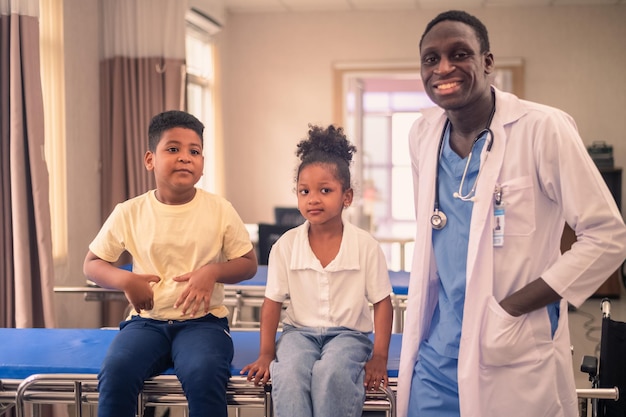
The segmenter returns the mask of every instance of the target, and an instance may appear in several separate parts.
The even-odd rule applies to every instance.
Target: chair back
[[[259,252],[258,257],[258,261],[259,265],[267,265],[268,263],[270,250],[276,241],[288,230],[295,227],[294,225],[269,224],[261,223],[258,226],[258,248]]]

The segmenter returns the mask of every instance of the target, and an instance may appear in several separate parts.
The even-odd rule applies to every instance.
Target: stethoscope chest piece
[[[476,186],[481,172],[479,168],[474,184],[468,194],[462,194],[464,184],[468,170],[474,146],[484,135],[488,142],[486,145],[487,156],[490,151],[493,144],[494,136],[490,128],[492,120],[494,116],[496,108],[495,103],[495,93],[492,89],[492,95],[493,105],[485,128],[477,135],[473,141],[459,186],[459,190],[453,194],[454,198],[463,201],[471,202],[475,201],[474,195],[476,190]],[[443,212],[439,210],[439,164],[441,160],[446,132],[448,132],[451,123],[449,119],[446,119],[439,142],[438,151],[438,165],[436,169],[435,180],[435,191],[434,212],[430,219],[431,225],[434,230],[441,230],[447,225],[447,217]],[[489,135],[491,140],[489,142]]]
[[[430,220],[432,227],[436,230],[440,230],[444,228],[447,222],[447,218],[445,214],[439,210],[435,210]]]

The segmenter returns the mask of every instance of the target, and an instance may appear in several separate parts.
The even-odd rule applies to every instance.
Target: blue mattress
[[[32,328],[26,329],[0,328],[0,379],[24,379],[31,375],[42,373],[62,373],[97,374],[109,345],[118,330],[106,329],[52,329]],[[259,346],[259,331],[240,331],[232,330],[231,334],[235,348],[235,354],[231,366],[232,375],[238,375],[243,366],[257,359]],[[393,334],[389,354],[388,371],[389,377],[397,377],[401,343],[401,334]],[[172,374],[171,370],[165,373]]]

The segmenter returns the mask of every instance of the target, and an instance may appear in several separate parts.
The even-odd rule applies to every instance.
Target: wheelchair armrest
[[[598,371],[598,357],[585,355],[582,359],[581,367],[581,371],[587,373],[592,378],[596,376]]]

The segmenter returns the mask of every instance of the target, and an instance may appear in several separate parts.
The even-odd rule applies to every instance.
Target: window
[[[208,19],[191,10],[187,15],[186,44],[186,69],[187,73],[186,84],[186,101],[187,111],[195,116],[205,124],[204,139],[204,153],[205,163],[203,176],[197,186],[211,192],[216,192],[217,184],[216,162],[215,93],[215,47],[212,36],[219,31],[219,27]]]
[[[358,149],[361,154],[359,178],[362,185],[363,213],[365,221],[360,224],[376,235],[395,236],[411,234],[414,226],[414,202],[412,190],[412,178],[408,144],[408,135],[411,125],[420,115],[419,110],[433,105],[423,90],[418,74],[406,75],[400,77],[389,75],[359,75],[359,91],[346,96],[346,112],[353,115],[354,124],[360,125],[348,134],[357,144]]]
[[[369,231],[382,242],[400,244],[401,252],[383,247],[388,257],[387,261],[391,269],[409,268],[411,263],[412,243],[404,244],[415,232],[413,187],[408,148],[408,133],[412,124],[420,115],[420,110],[434,105],[424,92],[417,62],[373,63],[335,63],[334,68],[334,120],[345,128],[348,136],[358,147],[354,169],[358,209],[351,215],[350,221]],[[523,62],[519,59],[499,59],[499,69],[494,73],[493,83],[502,90],[512,92],[523,98]]]
[[[343,118],[347,135],[356,145],[358,150],[354,173],[360,211],[350,220],[372,233],[383,245],[389,267],[394,270],[407,269],[410,265],[415,227],[411,165],[408,146],[408,135],[411,125],[420,115],[420,109],[434,105],[424,92],[418,72],[414,70],[401,73],[364,72],[344,75],[346,90],[343,95]]]
[[[63,8],[61,3],[51,0],[40,0],[40,55],[42,92],[44,105],[44,117],[45,141],[44,148],[46,162],[49,174],[49,183],[52,249],[54,262],[58,264],[66,261],[68,252],[67,223],[66,161],[65,122],[65,93],[63,57],[64,53],[63,36]]]
[[[409,268],[412,250],[412,243],[400,244],[400,251],[392,244],[413,237],[415,227],[411,164],[408,145],[408,135],[412,124],[420,116],[419,109],[433,105],[425,93],[420,91],[393,91],[393,85],[388,86],[389,91],[368,92],[366,81],[363,96],[362,123],[362,139],[361,150],[363,154],[362,171],[364,211],[370,222],[370,231],[384,243],[383,248],[387,256],[390,269],[396,270]]]

